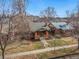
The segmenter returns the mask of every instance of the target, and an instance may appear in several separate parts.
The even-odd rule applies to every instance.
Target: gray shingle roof
[[[30,25],[30,29],[32,32],[39,31],[50,30],[50,29],[47,25],[46,27],[44,22],[36,22],[38,23],[31,22]]]

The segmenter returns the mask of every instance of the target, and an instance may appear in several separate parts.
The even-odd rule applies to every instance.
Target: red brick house
[[[37,23],[30,23],[31,36],[31,38],[37,40],[41,38],[39,37],[43,37],[47,39],[49,38],[49,34],[50,28],[43,22],[39,22]]]

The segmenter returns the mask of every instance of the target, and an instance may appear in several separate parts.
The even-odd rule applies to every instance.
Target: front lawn
[[[17,53],[30,51],[40,49],[44,49],[44,47],[40,41],[33,42],[27,43],[27,41],[22,41],[20,42],[15,42],[7,46],[6,50],[6,54],[8,54]],[[75,41],[77,40],[73,40],[69,38],[63,38],[65,39],[62,38],[60,39],[56,39],[52,40],[54,39],[47,40],[47,41],[49,45],[49,47],[60,46],[69,45],[78,43]]]
[[[75,44],[78,42],[74,39],[70,37],[65,38],[67,37],[63,38],[59,38],[61,39],[55,38],[47,41],[51,47],[60,46],[68,45]]]
[[[68,54],[73,54],[77,52],[73,50],[77,49],[75,48],[65,48],[67,49],[62,49],[54,51],[47,52],[39,54],[37,54],[37,58],[40,59],[44,59],[53,58],[59,56],[67,55]],[[79,50],[78,49],[78,51],[79,51]],[[75,52],[72,52],[73,51]]]
[[[16,42],[16,44],[15,42],[13,46],[13,44],[7,47],[6,50],[6,54],[16,53],[23,52],[30,51],[38,49],[43,49],[43,47],[40,42],[33,42],[29,44],[28,44],[24,42]],[[18,43],[18,44],[17,45],[17,43]]]

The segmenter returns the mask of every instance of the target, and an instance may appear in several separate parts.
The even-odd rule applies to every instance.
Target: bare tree
[[[76,6],[77,12],[77,14],[76,12],[78,18],[79,16],[79,0],[77,3],[77,8]]]
[[[41,12],[41,17],[47,18],[45,20],[45,22],[49,22],[49,20],[56,17],[57,15],[55,9],[53,7],[49,7],[47,8]]]
[[[52,7],[48,7],[48,8],[42,11],[41,14],[42,16],[47,17],[55,17],[56,16],[56,12],[54,8]]]
[[[76,9],[77,13],[75,13],[73,18],[74,20],[75,25],[74,28],[75,28],[74,35],[77,40],[78,44],[78,50],[79,48],[79,0],[77,3],[77,8],[76,6],[77,11]]]
[[[76,8],[77,9],[76,12],[73,11],[70,16],[70,21],[74,29],[72,32],[73,35],[71,36],[77,39],[78,45],[78,50],[79,48],[79,1]]]
[[[27,8],[28,0],[13,0],[12,6],[13,10],[17,13],[25,13],[25,11]]]
[[[4,16],[3,14],[1,19],[0,22],[1,22],[0,25],[1,26],[0,31],[0,47],[2,54],[2,59],[4,59],[5,54],[5,50],[10,41],[10,36],[11,38],[10,33],[10,27],[11,29],[10,24],[10,19],[8,23],[8,28],[6,33],[2,32],[3,30],[3,26],[4,22],[3,24],[3,19],[7,19],[2,17],[5,17]],[[6,29],[5,28],[5,30],[6,30]]]
[[[66,13],[67,17],[70,17],[70,11],[68,10],[66,10]]]
[[[5,13],[9,11],[9,10],[8,8],[6,12],[5,9],[5,0],[2,0],[2,2],[1,3],[0,1],[1,5],[2,10],[1,8],[2,12],[0,18],[0,49],[2,53],[1,52],[2,58],[3,59],[5,59],[5,50],[10,41],[10,36],[11,38],[10,34],[10,30],[11,28],[10,23],[10,19],[8,14]],[[5,21],[9,22],[5,25],[4,26],[5,22]],[[7,27],[5,30],[6,25]],[[8,17],[9,20],[7,20]]]
[[[12,5],[13,9],[13,11],[16,11],[14,12],[19,14],[16,16],[15,17],[15,21],[13,18],[14,22],[12,23],[16,24],[14,23],[18,24],[13,27],[17,27],[15,28],[20,32],[18,33],[30,33],[30,31],[29,22],[30,22],[27,18],[26,13],[25,9],[26,10],[28,6],[27,7],[28,1],[29,0],[13,0],[13,5],[12,3],[13,7]],[[28,35],[29,34],[27,34],[27,35]]]

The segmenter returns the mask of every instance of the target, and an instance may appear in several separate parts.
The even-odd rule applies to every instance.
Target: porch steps
[[[48,47],[49,45],[45,39],[44,37],[40,37],[40,40],[44,47]]]

